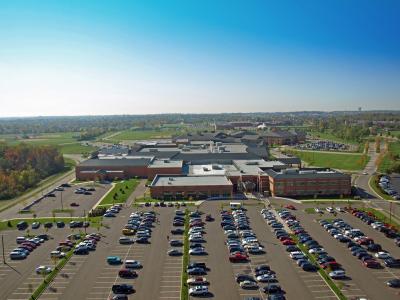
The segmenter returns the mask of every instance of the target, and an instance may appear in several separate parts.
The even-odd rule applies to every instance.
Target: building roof
[[[296,164],[300,165],[301,163],[301,159],[297,157],[287,157],[283,158],[278,158],[276,159],[285,164],[291,165],[292,164]]]
[[[148,167],[149,168],[182,168],[183,162],[178,160],[174,160],[164,159],[165,160],[158,159],[154,159]]]
[[[165,187],[172,186],[232,186],[232,182],[225,176],[176,176],[160,175],[156,175],[156,176],[150,186],[167,186]]]
[[[112,166],[116,166],[123,167],[128,166],[132,167],[137,166],[147,166],[153,159],[153,157],[147,157],[149,158],[141,157],[136,157],[134,158],[120,158],[106,159],[108,158],[100,159],[89,159],[80,163],[79,166],[88,167],[98,167],[100,168]]]
[[[192,175],[201,176],[199,175],[206,176],[225,175],[230,174],[233,172],[238,172],[238,170],[234,165],[230,164],[200,164],[198,165],[190,165],[189,168],[188,174]]]
[[[309,168],[310,169],[286,169],[278,171],[271,169],[265,171],[269,176],[275,179],[286,179],[307,178],[311,179],[322,178],[351,178],[349,174],[342,173],[332,169],[327,169],[317,168],[313,169]]]
[[[233,163],[235,165],[242,175],[256,175],[264,172],[265,169],[278,168],[282,168],[286,165],[279,161],[267,161],[260,159],[255,159],[253,160],[234,160]]]

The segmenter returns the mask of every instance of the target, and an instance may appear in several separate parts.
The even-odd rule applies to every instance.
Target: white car
[[[323,211],[318,208],[316,208],[314,209],[316,213],[323,213]]]
[[[208,288],[207,286],[201,285],[199,286],[195,286],[190,288],[189,291],[189,295],[192,296],[198,296],[207,295],[209,293]]]
[[[276,280],[276,275],[274,274],[263,274],[261,275],[256,277],[256,280],[259,282],[272,282],[272,281]]]
[[[381,252],[374,253],[376,254],[374,256],[377,258],[381,259],[385,259],[392,258],[392,257],[389,253],[381,251]]]
[[[295,260],[302,259],[304,258],[304,254],[303,253],[299,251],[294,251],[296,252],[291,252],[289,256],[293,259]]]
[[[341,207],[336,207],[336,209],[335,207],[336,211],[340,212],[344,212],[344,209]]]
[[[346,277],[345,271],[343,270],[337,270],[330,272],[329,275],[332,279],[342,279]]]
[[[126,260],[125,263],[125,268],[137,269],[142,268],[142,266],[140,262],[136,260]]]
[[[198,277],[189,278],[187,281],[187,284],[190,286],[204,285],[208,285],[209,283],[205,277],[200,276]]]
[[[62,258],[66,256],[67,255],[63,252],[59,251],[51,251],[50,256],[52,258]]]
[[[323,248],[312,248],[314,249],[310,249],[308,252],[311,254],[319,254],[325,252],[325,249]]]
[[[326,210],[327,211],[330,213],[333,213],[334,211],[335,210],[331,207],[327,207]]]
[[[371,224],[372,228],[377,229],[385,225],[381,222],[375,222]]]
[[[48,274],[52,272],[52,268],[47,266],[41,265],[42,266],[38,266],[35,271],[36,271],[37,274],[39,274],[43,275]]]

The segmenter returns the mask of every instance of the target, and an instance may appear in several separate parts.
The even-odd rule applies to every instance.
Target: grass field
[[[73,144],[69,144],[59,145],[58,147],[61,153],[64,154],[88,154],[98,149],[92,146],[85,146],[80,143],[71,143]]]
[[[140,140],[153,139],[168,138],[175,134],[179,134],[181,132],[178,130],[169,129],[165,129],[163,130],[129,130],[123,131],[120,133],[110,138],[109,141],[115,142],[119,142],[123,140]]]
[[[312,166],[319,167],[326,167],[343,170],[362,170],[368,162],[369,157],[361,154],[349,154],[331,153],[327,153],[311,151],[307,151],[289,150],[290,153],[297,156],[302,160]]]
[[[128,198],[136,188],[140,181],[137,179],[132,179],[128,180],[124,180],[116,183],[114,187],[110,191],[103,199],[99,205],[109,205],[115,203],[125,203]]]
[[[29,138],[24,138],[20,135],[0,135],[0,139],[2,139],[6,142],[10,144],[17,144],[22,142],[30,144],[41,145],[60,145],[58,144],[77,142],[77,137],[80,133],[70,132],[62,132],[60,133],[46,133],[35,135],[29,135],[28,134]]]
[[[393,142],[389,144],[389,151],[383,157],[383,158],[378,167],[378,171],[382,173],[388,173],[388,170],[392,168],[392,166],[400,161],[399,156],[400,158],[400,142]]]

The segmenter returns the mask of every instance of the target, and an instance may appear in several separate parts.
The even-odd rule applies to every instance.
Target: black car
[[[400,266],[400,259],[388,258],[389,259],[385,259],[384,262],[385,266],[392,268],[399,268]]]
[[[171,240],[170,242],[170,246],[174,246],[178,247],[183,246],[183,242],[179,240]]]
[[[205,269],[197,267],[193,267],[195,268],[191,268],[187,270],[188,275],[206,275],[206,273],[207,273]]]
[[[89,254],[89,249],[86,247],[78,247],[80,248],[76,248],[73,252],[74,254],[79,255],[85,255]]]
[[[381,245],[377,244],[371,244],[367,246],[367,250],[371,252],[377,252],[382,251],[382,249]]]
[[[132,285],[124,284],[114,284],[112,287],[112,289],[113,293],[118,294],[131,294],[135,292],[135,291]]]
[[[193,268],[202,268],[206,270],[207,268],[205,263],[203,262],[191,262],[193,263],[189,263],[188,267],[187,267],[188,269]]]
[[[278,284],[270,284],[261,289],[263,292],[269,294],[269,295],[274,294],[282,294],[283,292],[281,288]]]
[[[256,281],[253,276],[245,274],[240,274],[236,275],[236,282],[239,283],[245,281],[247,281],[256,282]]]
[[[178,228],[176,229],[172,229],[171,232],[173,234],[183,234],[184,233],[184,229]]]
[[[49,193],[45,196],[50,197],[55,197],[57,196],[53,193]]]
[[[285,294],[271,294],[273,295],[269,295],[267,299],[268,300],[286,300],[285,296],[283,295]]]
[[[47,240],[49,240],[49,236],[46,234],[42,234],[35,236],[40,239]]]
[[[391,279],[393,280],[389,280],[387,283],[387,284],[389,287],[398,288],[400,287],[400,279]]]
[[[44,222],[44,227],[47,228],[52,228],[53,224],[52,222],[46,222],[45,224]]]
[[[144,237],[141,237],[136,239],[136,243],[141,244],[148,244],[149,242],[148,238]]]
[[[65,227],[65,223],[62,221],[57,221],[56,224],[57,228],[64,228]]]
[[[83,225],[84,228],[86,228],[90,226],[90,222],[88,221],[84,221],[82,225]]]
[[[310,263],[305,263],[300,267],[305,271],[312,272],[317,271],[317,267],[314,265]]]
[[[16,226],[18,230],[24,230],[28,227],[28,223],[25,221],[20,221],[22,222],[18,222]]]

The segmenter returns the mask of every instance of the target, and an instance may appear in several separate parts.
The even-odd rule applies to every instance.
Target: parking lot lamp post
[[[3,264],[6,264],[5,255],[4,239],[4,238],[3,234],[2,237],[2,250]]]
[[[60,197],[61,207],[61,211],[63,211],[63,202],[62,197],[63,193],[64,192],[60,191]]]
[[[389,212],[389,225],[391,225],[392,213],[392,204],[394,203],[390,202],[389,207],[390,207]]]

